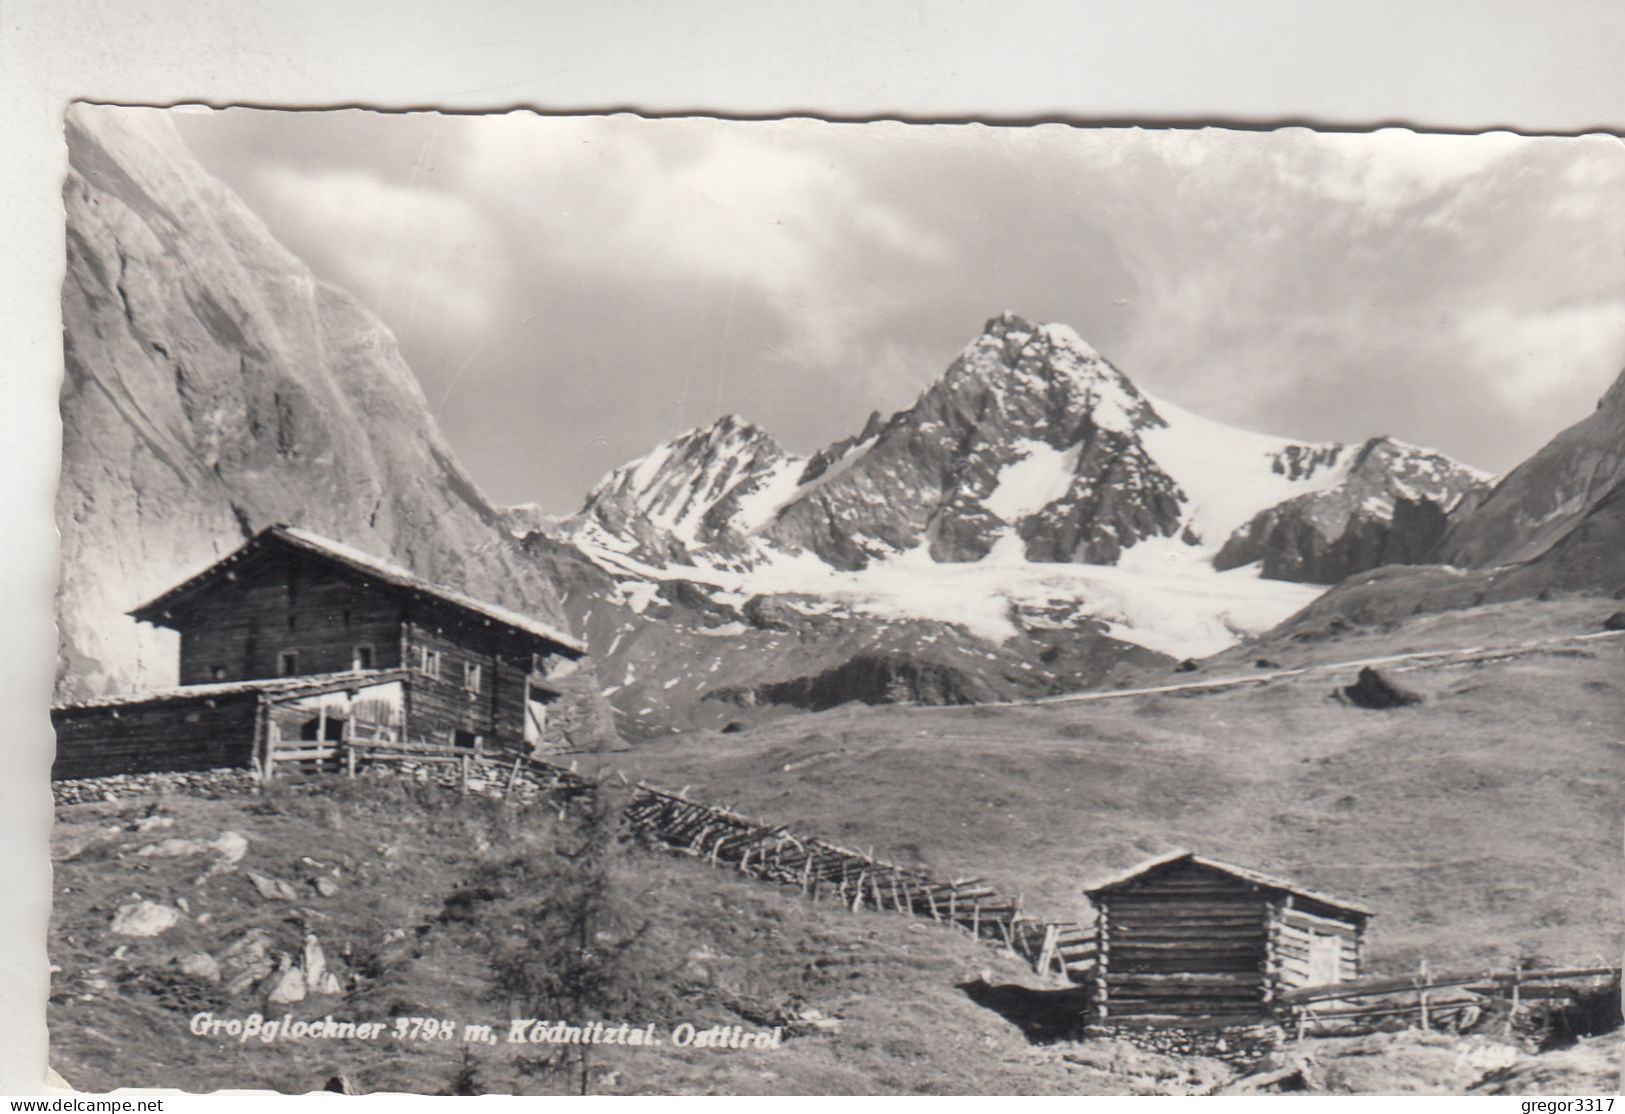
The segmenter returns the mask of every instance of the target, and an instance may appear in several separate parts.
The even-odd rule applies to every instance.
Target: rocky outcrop
[[[1121,549],[1145,537],[1176,534],[1181,524],[1180,489],[1147,454],[1136,431],[1163,424],[1150,403],[1126,377],[1064,325],[1037,325],[1012,313],[989,320],[984,330],[912,407],[882,424],[872,417],[865,431],[873,436],[825,453],[794,499],[788,501],[761,533],[783,548],[811,551],[835,568],[863,568],[872,558],[926,544],[938,562],[976,561],[986,556],[1000,537],[1013,529],[1030,560],[1112,563]]]
[[[983,702],[993,697],[989,689],[977,676],[962,669],[901,654],[862,654],[816,674],[744,688],[726,687],[707,692],[706,699],[746,706],[775,705],[820,712],[853,701],[872,705],[906,703],[937,705],[959,705]]]
[[[176,925],[180,919],[180,912],[172,906],[148,900],[139,900],[119,906],[110,924],[110,931],[115,935],[145,938],[160,935]]]
[[[1446,531],[1449,512],[1478,499],[1488,488],[1483,476],[1439,454],[1408,447],[1383,437],[1367,441],[1354,456],[1344,479],[1334,487],[1301,495],[1261,512],[1228,539],[1214,559],[1215,567],[1226,569],[1259,562],[1264,577],[1328,584],[1381,565],[1422,563],[1431,559]]]
[[[223,556],[266,525],[289,522],[395,560],[427,579],[557,623],[564,619],[555,588],[508,534],[503,518],[456,462],[390,332],[353,297],[315,278],[226,187],[201,170],[161,111],[75,106],[68,118],[70,169],[64,188],[68,253],[63,305],[66,376],[61,394],[64,440],[58,515],[62,538],[58,694],[69,697],[173,683],[173,635],[141,628],[124,613]],[[575,712],[600,737],[611,730],[607,707],[591,692]]]
[[[589,527],[623,542],[634,556],[655,564],[693,564],[692,551],[707,547],[720,556],[737,552],[756,503],[771,495],[771,486],[801,471],[801,463],[758,427],[730,414],[705,429],[694,430],[663,444],[644,457],[614,470],[588,494],[575,528]]]
[[[1420,695],[1396,684],[1386,675],[1370,666],[1361,669],[1354,684],[1342,687],[1339,691],[1341,698],[1352,705],[1369,710],[1383,710],[1413,705],[1421,703],[1423,699]]]

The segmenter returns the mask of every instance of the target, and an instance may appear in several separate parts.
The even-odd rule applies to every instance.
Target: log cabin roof
[[[428,597],[490,623],[496,623],[525,637],[547,641],[574,658],[585,655],[587,646],[557,628],[532,617],[432,583],[395,564],[355,548],[296,527],[277,524],[260,532],[232,553],[146,604],[129,611],[130,615],[139,620],[167,626],[166,613],[176,605],[214,583],[247,558],[275,544],[320,557],[393,588]]]
[[[250,694],[271,697],[296,697],[368,687],[409,678],[410,672],[404,669],[375,669],[316,675],[306,675],[176,686],[140,692],[108,695],[53,705],[52,711],[63,711],[148,704],[174,703],[202,699],[217,699]]]
[[[1294,895],[1362,918],[1376,915],[1371,909],[1344,899],[1306,888],[1292,882],[1251,869],[1197,855],[1189,850],[1178,850],[1150,859],[1115,875],[1100,880],[1086,887],[1083,892],[1093,902],[1098,895],[1107,894],[1145,876],[1185,862],[1225,874],[1267,890]]]

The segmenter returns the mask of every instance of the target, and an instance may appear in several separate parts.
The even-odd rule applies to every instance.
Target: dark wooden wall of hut
[[[1099,897],[1098,962],[1095,991],[1096,1018],[1110,1023],[1140,1018],[1221,1019],[1237,1024],[1260,1015],[1264,1007],[1269,911],[1267,896],[1245,882],[1189,863],[1148,875]]]
[[[518,667],[510,657],[499,657],[497,667],[497,685],[493,701],[494,729],[503,746],[528,750],[529,746],[524,740],[526,709],[525,704],[532,691],[529,683],[532,676],[527,659],[525,668]],[[552,698],[551,690],[537,688],[533,694],[539,699],[548,700]]]
[[[180,698],[147,704],[118,707],[61,708],[51,710],[58,745],[52,775],[54,779],[109,776],[114,774],[208,770],[213,768],[250,766],[254,755],[257,695],[251,692],[207,698]]]
[[[406,667],[413,671],[407,697],[408,734],[433,742],[450,743],[454,732],[460,730],[483,737],[485,749],[522,749],[528,669],[517,667],[509,639],[467,624],[434,626],[414,621],[402,627],[402,652]],[[440,652],[439,676],[426,676],[421,670],[420,648]],[[468,663],[480,666],[479,691],[471,693],[464,684],[464,668]]]
[[[176,611],[174,621],[181,630],[179,681],[182,685],[276,677],[280,674],[280,654],[296,651],[298,675],[344,672],[353,668],[357,646],[371,646],[372,668],[396,668],[401,664],[399,628],[404,607],[395,594],[360,582],[330,563],[289,553],[270,553],[238,571],[236,580],[218,582]]]

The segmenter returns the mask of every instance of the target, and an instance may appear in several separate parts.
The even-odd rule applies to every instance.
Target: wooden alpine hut
[[[397,564],[301,529],[278,524],[257,534],[233,552],[130,613],[134,618],[178,632],[178,687],[62,704],[51,711],[58,738],[55,778],[252,765],[270,769],[272,752],[291,744],[332,744],[348,740],[401,741],[523,755],[555,745],[559,727],[548,722],[547,707],[561,696],[556,685],[587,652],[582,642],[540,620],[424,580]]]
[[[1252,1024],[1266,1019],[1278,994],[1291,988],[1357,979],[1371,910],[1285,880],[1181,850],[1162,855],[1084,889],[1097,911],[1096,952],[1090,1019],[1098,1025],[1155,1025],[1199,1028]]]

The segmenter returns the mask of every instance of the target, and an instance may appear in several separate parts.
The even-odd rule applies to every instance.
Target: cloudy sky
[[[1069,323],[1145,389],[1198,412],[1248,428],[1302,438],[1355,440],[1380,433],[1439,448],[1492,472],[1509,468],[1590,409],[1625,360],[1625,143],[1606,137],[1323,135],[1302,129],[1262,132],[678,120],[232,111],[182,115],[181,130],[204,164],[234,187],[316,272],[363,298],[393,330],[460,458],[493,499],[571,511],[601,474],[678,432],[738,412],[803,454],[857,430],[870,411],[904,408],[998,311]]]

